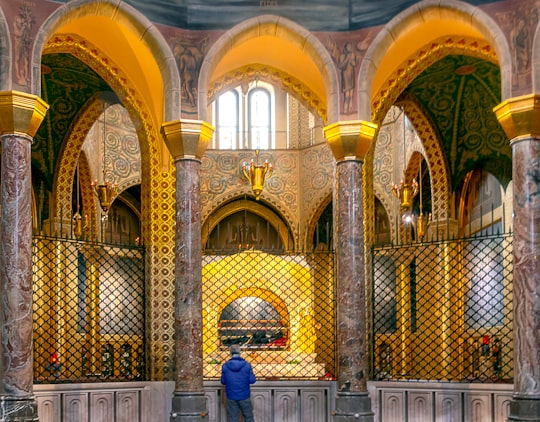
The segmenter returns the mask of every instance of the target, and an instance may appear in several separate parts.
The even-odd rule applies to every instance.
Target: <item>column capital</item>
[[[529,94],[527,95],[511,98],[498,105],[493,109],[498,119],[506,134],[510,140],[521,137],[540,137],[540,94]]]
[[[367,151],[376,132],[378,127],[375,123],[359,120],[353,121],[342,121],[331,124],[324,128],[325,137],[337,161],[346,160],[363,160]]]
[[[203,121],[195,120],[182,119],[170,122],[167,122],[162,125],[161,130],[164,140],[169,150],[175,161],[182,159],[194,159],[201,160],[206,150],[214,132],[214,127]]]
[[[47,103],[40,98],[34,95],[17,91],[4,91],[0,93],[0,135],[11,134],[27,135],[33,138],[43,120],[49,107]]]

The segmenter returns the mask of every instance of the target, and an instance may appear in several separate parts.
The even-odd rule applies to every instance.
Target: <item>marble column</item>
[[[0,421],[14,422],[38,421],[37,405],[33,392],[33,326],[32,303],[32,214],[31,147],[33,138],[47,111],[48,105],[36,96],[20,92],[0,92],[0,137],[2,144],[0,186],[1,195],[0,244],[0,370]]]
[[[540,194],[540,94],[533,94],[507,100],[495,108],[496,115],[510,140],[512,148],[513,186],[513,306],[514,348],[514,391],[508,421],[540,422],[540,416]]]
[[[203,384],[202,323],[202,256],[200,202],[200,176],[201,160],[213,133],[213,127],[202,121],[182,120],[167,123],[162,126],[162,135],[175,162],[176,174],[176,233],[175,260],[175,354],[176,360],[175,389],[172,402],[171,422],[204,421],[208,420]]]
[[[368,373],[366,304],[365,295],[364,227],[362,176],[363,159],[376,131],[376,126],[368,122],[360,121],[335,122],[325,128],[326,139],[336,159],[336,177],[334,194],[335,244],[336,255],[335,260],[335,267],[337,306],[337,331],[336,335],[337,351],[337,392],[333,420],[342,422],[349,421],[373,422],[374,414],[371,409],[371,400],[367,391]]]

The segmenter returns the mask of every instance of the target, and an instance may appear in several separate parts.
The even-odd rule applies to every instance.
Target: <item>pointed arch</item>
[[[320,202],[310,209],[310,214],[307,219],[305,228],[304,247],[304,251],[310,250],[317,227],[317,225],[323,213],[326,209],[332,202],[333,196],[332,192],[325,195]],[[331,227],[330,230],[334,230]]]
[[[140,143],[142,179],[149,187],[150,181],[151,168],[159,162],[160,143],[159,128],[150,117],[148,109],[132,83],[122,71],[114,66],[114,61],[88,42],[72,34],[67,35],[56,35],[47,45],[44,50],[45,54],[62,52],[71,54],[92,68],[115,92],[122,101],[133,121],[143,122],[137,126],[137,134]],[[72,180],[81,147],[88,132],[102,110],[102,103],[100,98],[94,98],[79,115],[66,138],[57,169],[53,190],[56,201],[55,213],[57,218],[65,214],[65,210],[70,209],[71,200]]]
[[[262,218],[272,225],[278,234],[282,245],[288,245],[290,237],[293,233],[289,225],[285,219],[271,208],[260,203],[251,201],[239,197],[235,200],[227,203],[215,208],[213,213],[208,216],[203,223],[202,228],[202,245],[205,245],[209,236],[219,223],[228,217],[235,213],[250,210],[248,211]],[[289,249],[294,250],[294,245]]]
[[[424,151],[417,151],[426,157],[430,173],[432,190],[431,194],[433,207],[432,211],[434,218],[442,220],[449,218],[449,202],[451,198],[450,187],[450,177],[449,170],[443,149],[441,143],[431,122],[422,110],[417,104],[411,101],[404,101],[399,103],[403,107],[408,119],[412,124],[422,144]],[[415,174],[419,171],[416,167]]]

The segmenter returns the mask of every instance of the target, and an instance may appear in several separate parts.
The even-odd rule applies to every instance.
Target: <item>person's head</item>
[[[231,345],[229,350],[230,350],[231,355],[240,355],[241,351],[241,349],[239,345],[238,344],[235,344]]]

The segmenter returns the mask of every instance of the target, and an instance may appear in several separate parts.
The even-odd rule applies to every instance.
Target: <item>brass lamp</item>
[[[83,236],[83,230],[84,230],[82,217],[80,213],[80,194],[79,167],[79,163],[77,163],[76,174],[76,187],[77,191],[76,192],[77,210],[72,217],[72,221],[73,233],[78,240]]]
[[[100,183],[96,180],[90,184],[98,198],[101,208],[105,214],[107,214],[111,204],[118,192],[118,187],[117,182],[113,184],[107,180],[102,183]]]
[[[418,192],[418,184],[414,178],[410,183],[401,179],[400,185],[392,184],[392,192],[396,198],[400,199],[400,210],[404,218],[406,215],[411,213],[412,209],[413,201]]]
[[[97,196],[102,210],[104,214],[104,219],[106,219],[111,204],[118,192],[118,183],[112,183],[106,179],[105,157],[106,149],[106,107],[104,102],[103,107],[103,160],[102,164],[103,174],[103,182],[99,184],[97,179],[91,183],[91,187]]]
[[[420,177],[419,175],[420,183],[420,199],[419,208],[420,212],[417,218],[416,227],[418,238],[421,242],[426,234],[427,224],[430,218],[430,216],[423,215],[423,204],[422,185],[423,187],[422,178],[422,160],[420,163]]]
[[[81,214],[77,211],[73,216],[72,221],[73,219],[73,233],[77,239],[81,238],[83,234],[83,220]]]
[[[264,186],[265,178],[271,176],[273,171],[273,165],[266,160],[263,164],[259,164],[259,150],[256,150],[255,160],[252,158],[249,164],[245,163],[242,164],[242,172],[245,177],[250,181],[252,186],[252,190],[255,195],[255,199],[258,200],[263,190]]]

